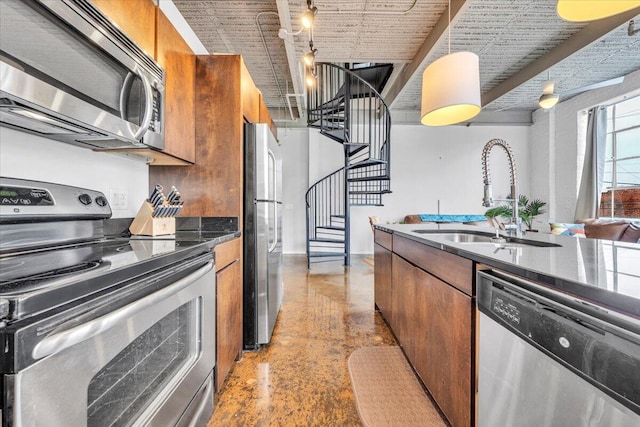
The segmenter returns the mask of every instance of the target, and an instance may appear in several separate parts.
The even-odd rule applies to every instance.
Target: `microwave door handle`
[[[213,269],[213,261],[209,263],[189,275],[171,285],[137,301],[127,305],[115,311],[67,330],[50,336],[45,338],[36,345],[32,352],[33,359],[37,360],[52,355],[97,335],[111,328],[116,324],[130,318],[187,287],[192,284]]]
[[[121,119],[127,123],[134,140],[139,141],[147,130],[153,117],[153,93],[151,85],[148,79],[144,74],[140,73],[137,74],[131,71],[130,71],[125,78],[120,95],[120,109]],[[133,81],[133,77],[137,75],[142,80],[145,96],[145,111],[142,122],[139,128],[135,133],[131,127],[131,123],[125,118],[126,102],[126,95]]]

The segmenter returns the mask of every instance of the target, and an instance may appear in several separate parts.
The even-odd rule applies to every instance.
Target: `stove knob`
[[[92,202],[92,198],[88,194],[84,193],[78,197],[78,200],[84,205],[90,205]]]
[[[108,202],[106,198],[102,196],[98,196],[95,200],[96,204],[101,207],[107,206]]]

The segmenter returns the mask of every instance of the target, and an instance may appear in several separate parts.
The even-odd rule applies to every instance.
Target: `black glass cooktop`
[[[35,250],[0,255],[0,298],[10,301],[9,319],[18,319],[72,301],[117,285],[117,283],[150,273],[189,258],[209,251],[205,239],[194,237],[183,239],[154,239],[117,237],[79,244],[52,247]]]

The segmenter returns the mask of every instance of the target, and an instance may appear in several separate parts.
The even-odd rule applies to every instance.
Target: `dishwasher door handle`
[[[118,323],[130,318],[187,287],[202,277],[213,269],[213,263],[211,260],[209,263],[187,276],[160,290],[110,313],[67,330],[50,336],[45,338],[36,345],[32,352],[33,359],[37,360],[59,352],[63,350],[95,336],[111,328]]]

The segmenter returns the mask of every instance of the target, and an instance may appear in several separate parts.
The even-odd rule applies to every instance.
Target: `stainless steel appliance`
[[[121,31],[88,0],[1,0],[0,5],[0,124],[77,145],[93,148],[151,147],[162,149],[164,145],[164,70]]]
[[[282,302],[282,289],[283,285],[282,270],[282,165],[279,146],[269,128],[266,124],[245,124],[244,133],[245,138],[244,227],[243,231],[244,239],[244,301],[243,332],[245,349],[257,349],[260,345],[269,343]]]
[[[604,426],[628,427],[640,425],[640,321],[524,280],[494,272],[479,272],[477,279],[478,306],[480,311],[479,340],[478,426],[518,425],[523,427],[564,426]]]
[[[136,425],[179,426],[206,425],[213,411],[213,373],[215,362],[215,277],[211,247],[205,240],[190,238],[162,241],[104,235],[103,221],[111,212],[104,195],[95,191],[40,182],[0,178],[0,339],[3,344],[0,371],[3,394],[1,412],[2,426],[125,426]]]

